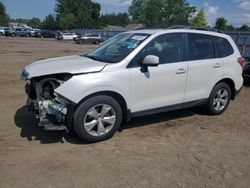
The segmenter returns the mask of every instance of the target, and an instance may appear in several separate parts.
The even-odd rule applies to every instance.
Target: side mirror
[[[144,59],[142,65],[147,66],[153,66],[154,67],[159,65],[159,57],[158,57],[154,55],[147,55]]]

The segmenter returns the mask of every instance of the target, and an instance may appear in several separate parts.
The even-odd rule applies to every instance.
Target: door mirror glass
[[[158,66],[159,62],[159,57],[154,55],[147,55],[144,59],[142,65],[149,66]]]

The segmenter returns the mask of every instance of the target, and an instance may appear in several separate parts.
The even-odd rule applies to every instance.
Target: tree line
[[[101,5],[91,0],[56,0],[55,11],[55,15],[49,14],[43,21],[35,17],[31,19],[10,19],[10,16],[6,12],[4,5],[0,2],[0,26],[6,26],[10,22],[24,23],[34,28],[50,29],[51,30],[81,28],[93,28],[98,29],[107,27],[108,25],[123,26],[123,27],[130,23],[137,23],[144,24],[148,28],[166,28],[173,25],[181,25],[204,26],[208,25],[205,15],[204,9],[197,10],[197,8],[191,5],[185,0],[132,0],[132,3],[127,12],[121,13],[108,13],[101,16]],[[240,28],[236,28],[232,25],[228,24],[227,20],[223,17],[216,18],[215,28],[224,31],[250,31],[250,27],[246,25],[242,25]]]

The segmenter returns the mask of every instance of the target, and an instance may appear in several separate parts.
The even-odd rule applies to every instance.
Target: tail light
[[[245,61],[245,59],[241,57],[239,57],[238,60],[238,62],[242,67],[243,68]]]

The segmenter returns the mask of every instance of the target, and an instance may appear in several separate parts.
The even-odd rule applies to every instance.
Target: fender
[[[116,70],[118,71],[110,72],[101,72],[88,74],[78,75],[73,76],[72,78],[65,82],[55,90],[55,92],[64,97],[77,104],[83,99],[91,94],[106,91],[111,91],[117,93],[123,97],[127,103],[127,107],[130,108],[131,104],[130,95],[130,87],[129,76],[128,70]]]

